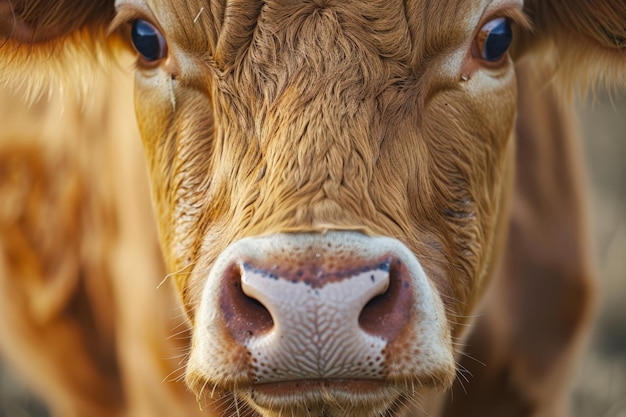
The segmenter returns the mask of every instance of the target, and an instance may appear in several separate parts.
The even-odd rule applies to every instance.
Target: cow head
[[[94,37],[102,20],[137,52],[135,107],[149,166],[163,252],[194,333],[185,379],[204,405],[212,397],[223,410],[238,408],[244,415],[391,416],[429,391],[449,388],[455,376],[455,346],[487,284],[501,245],[511,182],[516,95],[514,58],[541,49],[587,51],[617,73],[625,64],[612,48],[624,42],[624,6],[617,1],[602,0],[605,9],[580,0],[576,7],[555,0],[525,4],[519,0],[469,1],[236,0],[200,1],[117,0],[115,19],[106,5],[85,5],[77,10],[60,1],[45,19],[19,1],[0,2],[0,15],[16,17],[4,31],[14,40],[5,45],[14,60],[27,59],[14,47],[15,40],[47,45],[61,35],[76,41],[87,26]]]
[[[118,22],[130,21],[129,36],[138,52],[136,109],[148,156],[163,245],[167,261],[195,330],[186,379],[199,395],[228,390],[266,416],[303,406],[316,415],[381,413],[424,389],[449,387],[455,375],[453,344],[482,290],[497,251],[494,245],[508,187],[516,95],[513,65],[506,52],[514,22],[524,23],[520,3],[480,6],[465,4],[456,9],[415,4],[409,14],[401,1],[367,5],[345,2],[231,2],[203,10],[201,3],[178,10],[155,3],[151,8],[118,2]]]

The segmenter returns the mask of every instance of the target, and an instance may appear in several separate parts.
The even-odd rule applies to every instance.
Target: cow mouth
[[[387,381],[373,380],[325,379],[317,380],[302,380],[257,384],[241,391],[240,395],[260,417],[302,415],[316,417],[372,417],[397,415],[394,410],[402,408],[408,396],[408,391]]]
[[[213,404],[221,415],[235,415],[243,417],[286,417],[296,416],[319,417],[396,417],[414,415],[415,408],[422,410],[430,404],[428,398],[444,393],[448,389],[435,380],[400,380],[396,381],[379,379],[325,379],[324,378],[257,383],[243,380],[233,381],[225,386],[212,384],[204,379],[197,379],[191,389],[195,391],[200,408]],[[237,414],[229,414],[235,410]]]
[[[317,380],[301,380],[258,384],[253,386],[250,391],[260,396],[268,396],[276,398],[283,397],[290,397],[294,395],[301,396],[305,393],[330,392],[344,392],[352,394],[356,393],[369,396],[374,395],[386,388],[388,384],[380,380],[360,380],[338,379],[321,379]]]

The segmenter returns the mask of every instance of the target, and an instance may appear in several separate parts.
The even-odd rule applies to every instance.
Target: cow
[[[625,84],[626,3],[620,0],[368,0],[116,0],[0,0],[0,79],[4,86],[0,160],[0,275],[2,304],[0,350],[57,416],[244,416],[248,417],[565,416],[569,413],[568,384],[593,312],[594,286],[585,219],[585,195],[571,98],[576,87]],[[174,292],[161,288],[171,281]]]

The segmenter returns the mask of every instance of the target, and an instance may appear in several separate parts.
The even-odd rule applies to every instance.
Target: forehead
[[[429,3],[434,3],[448,7],[457,7],[465,5],[472,5],[480,7],[485,7],[491,4],[496,6],[500,4],[513,3],[523,7],[523,0],[459,0],[451,1],[439,0],[435,1],[427,0],[406,0],[407,9],[411,9],[414,5],[425,5]],[[186,5],[191,8],[198,7],[211,7],[216,4],[225,5],[229,0],[216,1],[206,0],[188,0],[181,4],[181,1],[145,0],[115,0],[116,7],[123,4],[133,4],[137,6],[145,5],[149,4],[156,5],[160,4],[164,6],[178,4],[182,6]],[[346,0],[320,0],[318,1],[299,1],[299,3],[314,3],[324,7]],[[231,0],[231,3],[247,4],[261,3],[265,3],[265,0],[245,0],[243,1]],[[368,0],[361,0],[360,3],[368,3]],[[369,3],[376,3],[371,1]]]
[[[148,0],[115,0],[116,7],[120,10],[131,8],[145,11],[154,17],[165,28],[171,31],[171,35],[183,46],[187,43],[194,43],[192,37],[201,35],[201,31],[212,31],[211,40],[216,43],[219,37],[230,35],[240,38],[243,27],[251,23],[245,19],[257,17],[256,25],[268,21],[259,19],[261,15],[273,10],[275,18],[273,23],[280,25],[287,22],[281,20],[298,21],[292,16],[304,16],[307,12],[324,9],[333,10],[343,13],[345,18],[364,16],[365,22],[388,18],[392,16],[403,18],[414,36],[431,36],[435,33],[471,32],[480,21],[481,17],[502,8],[512,7],[523,8],[523,0],[331,0]],[[347,25],[346,30],[356,30],[356,27]],[[389,21],[391,25],[398,22]],[[228,39],[221,40],[228,43]]]

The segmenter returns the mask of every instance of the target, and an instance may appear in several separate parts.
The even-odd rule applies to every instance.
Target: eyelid
[[[516,3],[509,3],[504,4],[488,9],[481,18],[479,23],[476,28],[476,32],[474,36],[489,22],[497,18],[507,18],[511,23],[525,31],[532,31],[533,27],[530,19],[523,10],[521,5]]]
[[[110,34],[120,30],[131,23],[136,20],[145,20],[151,24],[163,34],[163,31],[154,16],[148,11],[133,4],[122,4],[117,7],[117,14],[107,28],[107,33]]]
[[[474,30],[470,48],[471,53],[475,56],[480,56],[481,54],[474,55],[476,40],[479,36],[485,25],[494,20],[500,18],[508,19],[515,33],[517,28],[523,32],[533,32],[533,26],[530,18],[524,11],[522,3],[507,1],[503,1],[498,4],[493,5],[485,10]],[[516,37],[514,35],[514,43]]]

